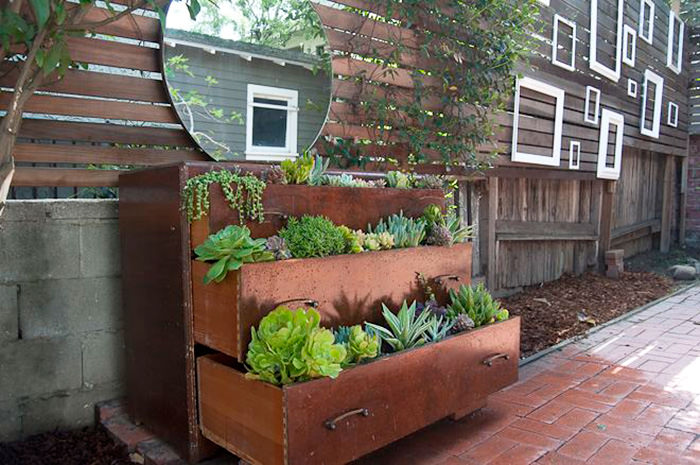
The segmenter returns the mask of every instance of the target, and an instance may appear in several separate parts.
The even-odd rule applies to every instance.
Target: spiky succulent
[[[394,247],[400,248],[411,247],[417,247],[423,242],[426,236],[426,221],[422,218],[411,218],[403,216],[403,210],[398,214],[393,214],[385,219],[381,219],[374,229],[371,225],[367,225],[369,233],[378,233],[376,234],[388,233],[394,237]]]
[[[426,333],[427,338],[429,342],[437,342],[447,337],[451,332],[455,324],[456,320],[450,320],[444,316],[436,317],[438,316],[433,316],[429,319],[430,325]]]
[[[276,260],[281,260],[288,259],[292,257],[292,255],[288,248],[284,239],[276,235],[269,237],[266,242],[266,250],[270,251],[274,256]]]
[[[382,313],[389,328],[370,323],[366,323],[366,327],[372,330],[396,352],[419,346],[425,343],[427,338],[426,334],[430,326],[429,319],[431,315],[427,312],[416,315],[415,307],[417,303],[413,302],[409,307],[406,301],[404,301],[398,313],[394,314],[386,305],[382,304]]]
[[[474,226],[472,225],[462,226],[459,218],[453,214],[449,214],[446,219],[446,224],[447,228],[450,232],[452,237],[452,243],[458,243],[465,242],[474,236]]]
[[[478,286],[474,287],[461,285],[457,292],[451,289],[449,291],[449,295],[451,302],[448,306],[448,317],[455,318],[463,314],[468,316],[474,323],[474,327],[478,327],[482,325],[504,320],[508,318],[508,314],[507,310],[503,309],[498,301],[494,299],[481,282]]]
[[[434,224],[430,230],[430,233],[427,235],[426,242],[429,245],[442,246],[451,246],[453,243],[453,237],[450,231],[446,226],[442,225]]]
[[[315,154],[314,159],[313,166],[310,172],[307,180],[307,184],[314,186],[318,186],[322,185],[326,170],[327,170],[330,162],[329,158],[324,159],[324,158],[317,154]]]

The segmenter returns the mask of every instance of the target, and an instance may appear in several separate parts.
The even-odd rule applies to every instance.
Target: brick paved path
[[[700,286],[696,286],[627,319],[602,329],[591,336],[523,367],[517,384],[491,397],[487,407],[459,422],[444,421],[411,436],[362,460],[357,464],[406,465],[604,465],[648,464],[661,465],[700,464]]]

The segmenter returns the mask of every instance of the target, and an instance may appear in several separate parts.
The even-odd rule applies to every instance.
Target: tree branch
[[[127,8],[128,9],[123,10],[117,14],[105,19],[101,21],[81,23],[75,24],[64,29],[67,31],[92,30],[110,24],[128,15],[131,15],[135,10],[143,8],[147,3],[145,0],[141,0],[136,4]]]

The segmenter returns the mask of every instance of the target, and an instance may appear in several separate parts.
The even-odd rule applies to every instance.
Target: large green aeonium
[[[246,360],[249,371],[245,376],[250,379],[256,379],[278,385],[284,385],[321,377],[336,378],[342,369],[341,364],[346,359],[346,351],[342,344],[335,344],[335,337],[331,331],[320,327],[320,314],[313,309],[293,311],[281,305],[262,319],[257,329],[252,327],[252,340],[249,345]]]

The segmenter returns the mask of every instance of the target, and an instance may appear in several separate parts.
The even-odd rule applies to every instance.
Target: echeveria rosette
[[[350,328],[348,333],[347,340],[345,345],[347,353],[342,366],[347,366],[359,363],[364,360],[368,360],[377,357],[379,354],[380,342],[377,334],[370,334],[363,330],[360,325],[355,325]]]
[[[219,283],[224,279],[229,271],[238,270],[245,263],[250,263],[274,260],[274,255],[265,249],[266,239],[251,239],[249,230],[246,226],[230,225],[209,236],[205,242],[196,247],[194,251],[197,256],[197,260],[205,262],[216,261],[210,268],[204,278],[205,285],[213,281]]]
[[[264,317],[257,328],[252,328],[252,339],[249,345],[246,362],[250,371],[245,375],[251,379],[256,379],[279,385],[283,385],[324,376],[336,377],[341,370],[341,363],[346,357],[345,347],[335,343],[333,333],[329,330],[320,328],[320,315],[313,309],[293,311],[283,305]]]

